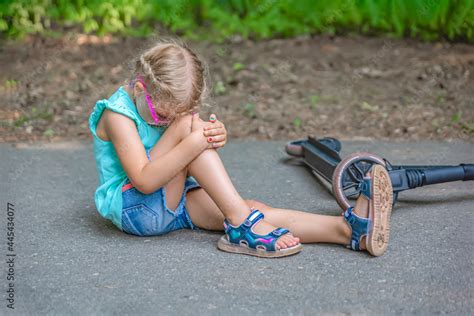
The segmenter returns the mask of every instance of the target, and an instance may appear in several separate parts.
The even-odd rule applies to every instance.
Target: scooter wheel
[[[383,158],[373,154],[365,152],[359,152],[350,155],[341,161],[337,166],[333,174],[332,181],[332,185],[333,193],[339,206],[345,211],[351,206],[349,199],[358,196],[361,190],[361,184],[365,175],[375,163],[386,167],[386,164]]]
[[[288,155],[290,155],[294,157],[303,157],[303,148],[301,145],[304,141],[308,141],[306,140],[298,140],[296,141],[292,141],[287,143],[285,147],[285,151],[286,151]]]

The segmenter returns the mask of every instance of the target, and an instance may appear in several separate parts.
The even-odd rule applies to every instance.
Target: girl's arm
[[[107,110],[104,112],[105,128],[107,135],[113,143],[122,166],[132,184],[141,192],[145,194],[150,194],[170,181],[174,177],[203,151],[209,147],[206,137],[204,136],[202,127],[192,132],[170,151],[162,155],[155,160],[149,161],[134,122],[130,119],[120,114]]]

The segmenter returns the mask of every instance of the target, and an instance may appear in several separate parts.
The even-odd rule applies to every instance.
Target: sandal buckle
[[[349,224],[353,225],[356,221],[356,218],[353,216],[349,217],[348,220]]]

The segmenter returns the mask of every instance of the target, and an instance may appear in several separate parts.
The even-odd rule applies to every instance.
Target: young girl
[[[97,102],[89,119],[89,125],[94,141],[94,152],[100,184],[95,193],[95,203],[100,214],[111,221],[124,232],[139,236],[161,235],[182,228],[214,230],[224,230],[225,234],[218,242],[218,248],[224,251],[266,257],[279,257],[299,253],[302,249],[301,243],[312,243],[321,242],[347,245],[354,250],[366,250],[374,256],[381,256],[387,248],[389,235],[389,224],[392,202],[392,188],[387,172],[383,167],[376,166],[368,173],[364,183],[365,189],[357,201],[355,208],[350,208],[341,216],[327,216],[298,211],[274,208],[255,200],[244,200],[235,189],[223,165],[216,149],[223,147],[227,141],[227,134],[223,123],[213,114],[208,122],[201,120],[197,112],[206,92],[205,69],[200,59],[184,44],[172,42],[160,42],[137,58],[132,79],[128,85],[120,87],[108,100],[101,100]]]

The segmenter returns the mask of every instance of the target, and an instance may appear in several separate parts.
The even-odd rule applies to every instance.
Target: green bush
[[[78,28],[83,32],[101,34],[109,33],[142,36],[150,34],[157,25],[161,25],[181,35],[193,38],[219,40],[235,35],[254,38],[289,37],[298,35],[323,33],[336,34],[352,32],[367,34],[386,34],[399,37],[404,36],[417,37],[427,40],[443,38],[451,40],[460,40],[473,41],[474,17],[474,0],[334,0],[330,1],[318,0],[171,0],[110,0],[106,1],[90,0],[19,0],[15,1],[0,1],[0,31],[9,37],[20,37],[27,34],[46,33]]]

